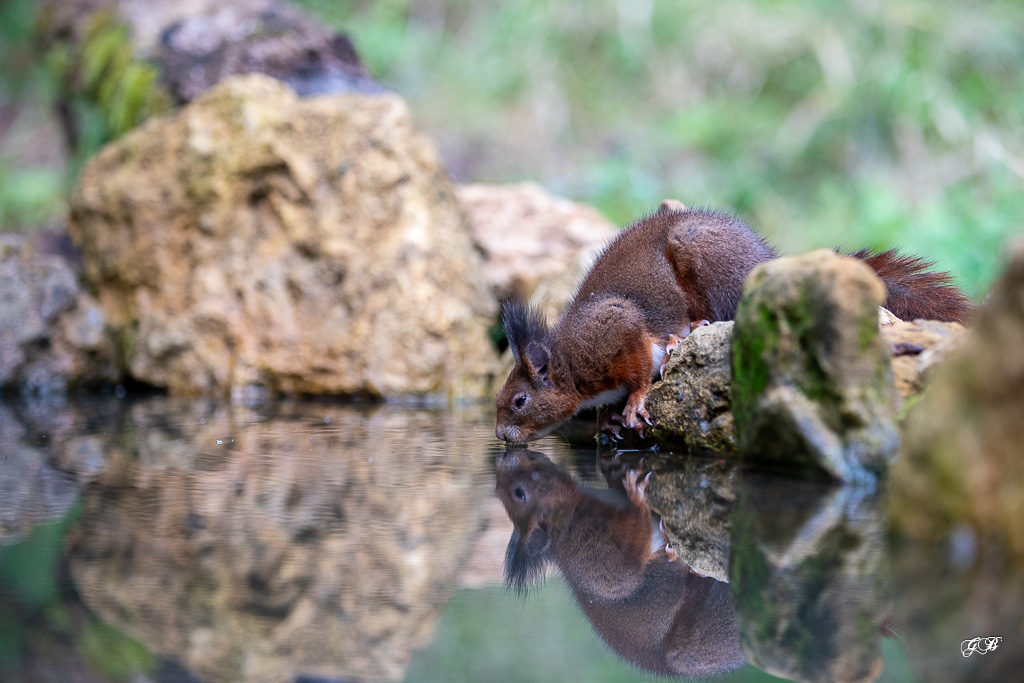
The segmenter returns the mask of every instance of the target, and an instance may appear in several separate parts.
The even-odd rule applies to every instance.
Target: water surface
[[[493,438],[493,416],[481,408],[442,410],[293,402],[255,408],[157,397],[140,400],[94,399],[57,405],[0,405],[0,679],[34,681],[476,681],[651,680],[649,676],[600,641],[552,562],[544,579],[523,596],[504,587],[503,565],[513,525],[495,494],[495,462],[504,450]],[[761,668],[747,664],[718,681],[773,680],[764,670],[805,680],[914,680],[894,615],[879,495],[754,477],[713,459],[623,453],[616,461],[586,438],[590,425],[585,421],[562,432],[573,438],[549,437],[530,449],[585,491],[616,489],[629,469],[657,470],[648,493],[679,496],[674,524],[685,533],[692,562],[723,581],[719,593],[731,597],[730,623]],[[621,508],[624,493],[586,493]],[[666,640],[674,655],[690,656],[684,639]]]

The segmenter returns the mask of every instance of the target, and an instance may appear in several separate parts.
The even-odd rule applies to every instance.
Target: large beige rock
[[[120,376],[113,339],[105,317],[96,300],[81,288],[77,275],[69,263],[59,255],[39,252],[25,238],[15,235],[0,235],[0,391],[28,394],[60,393],[69,388],[115,382]]]
[[[615,236],[616,228],[595,209],[551,194],[535,183],[524,182],[510,185],[470,184],[456,187],[456,194],[470,221],[474,241],[484,254],[487,283],[498,300],[517,293],[541,309],[552,322],[557,318],[575,293],[579,283],[600,251]]]
[[[903,454],[894,470],[890,490],[891,522],[900,536],[928,544],[950,542],[952,535],[993,544],[1020,561],[1024,559],[1024,458],[1020,457],[1024,440],[1024,242],[1018,242],[1008,269],[995,285],[963,343],[937,371],[920,401],[910,411],[905,424]]]
[[[86,166],[72,201],[71,234],[83,251],[86,275],[111,321],[118,328],[129,372],[135,379],[179,393],[212,393],[256,387],[287,392],[393,394],[437,392],[477,395],[495,370],[496,356],[486,334],[498,311],[484,284],[480,259],[432,143],[413,128],[406,105],[398,96],[344,95],[300,100],[287,86],[261,75],[228,79],[175,114],[150,121],[104,149]]]
[[[830,250],[818,250],[799,257],[782,258],[757,266],[746,280],[732,335],[732,402],[739,447],[746,457],[780,468],[817,471],[840,481],[865,481],[882,472],[894,454],[899,439],[894,422],[896,402],[889,352],[878,333],[878,308],[885,298],[885,284],[858,259],[840,256]]]

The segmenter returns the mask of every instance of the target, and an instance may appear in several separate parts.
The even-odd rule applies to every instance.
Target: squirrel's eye
[[[525,403],[527,399],[527,394],[520,394],[515,397],[514,402],[514,407],[517,409],[522,408]]]
[[[527,498],[526,492],[520,487],[515,487],[514,494],[515,498],[521,501],[525,502]]]

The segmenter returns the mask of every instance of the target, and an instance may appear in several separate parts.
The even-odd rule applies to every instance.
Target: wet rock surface
[[[729,539],[731,514],[735,501],[736,471],[735,462],[690,457],[671,469],[656,472],[646,490],[647,500],[652,510],[661,516],[667,540],[680,559],[700,574],[728,582]]]
[[[488,285],[498,300],[517,293],[540,308],[550,321],[555,321],[575,294],[579,283],[599,252],[616,234],[616,227],[592,207],[552,195],[535,183],[525,182],[511,185],[476,184],[456,186],[456,194],[470,222],[474,242],[484,255],[484,270]]]
[[[732,553],[728,575],[744,653],[750,662],[771,674],[799,681],[876,681],[882,669],[880,630],[889,615],[888,569],[885,563],[884,527],[879,495],[858,487],[829,487],[810,482],[773,480],[746,474],[738,484],[738,501],[732,521]]]
[[[1007,271],[998,279],[962,344],[936,372],[921,400],[910,410],[905,425],[902,455],[893,471],[890,489],[891,521],[900,536],[927,544],[946,544],[956,537],[971,539],[974,548],[993,543],[1019,564],[1024,558],[1024,464],[1020,449],[1024,439],[1024,243],[1017,242]]]
[[[38,394],[62,393],[70,388],[115,382],[121,377],[116,361],[114,342],[105,315],[95,299],[81,287],[73,265],[60,255],[38,251],[28,239],[17,235],[0,235],[0,391],[7,393]]]
[[[899,438],[893,420],[896,402],[888,350],[878,334],[878,308],[885,296],[884,284],[862,262],[821,249],[799,257],[782,258],[758,266],[747,279],[737,312],[732,341],[732,401],[739,446],[745,457],[771,467],[822,473],[842,481],[866,481],[881,473],[892,457]]]
[[[270,392],[384,395],[440,392],[457,395],[479,395],[496,369],[496,355],[486,333],[498,311],[482,280],[481,261],[432,144],[412,127],[405,103],[395,95],[345,95],[301,100],[286,86],[262,75],[231,78],[173,115],[149,121],[99,152],[86,167],[73,197],[70,233],[83,252],[86,276],[123,344],[125,366],[134,379],[178,393]]]
[[[733,322],[716,322],[709,326],[698,328],[681,342],[669,360],[663,381],[655,383],[648,395],[646,406],[654,422],[649,432],[653,440],[666,442],[683,441],[688,447],[723,453],[734,452],[736,445],[735,426],[731,408],[730,342],[733,326]]]

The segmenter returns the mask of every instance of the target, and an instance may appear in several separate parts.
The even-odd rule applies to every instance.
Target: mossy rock
[[[896,402],[888,350],[878,334],[878,307],[885,298],[885,285],[862,262],[821,249],[799,257],[783,258],[758,266],[747,279],[737,312],[732,342],[732,402],[739,447],[745,457],[771,467],[823,475],[842,481],[866,481],[884,470],[898,442],[894,418]]]

